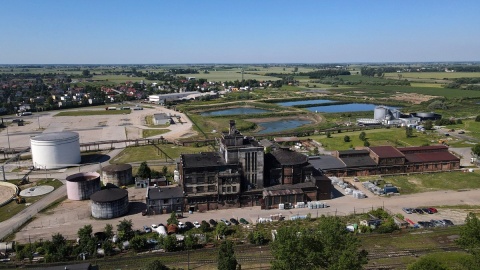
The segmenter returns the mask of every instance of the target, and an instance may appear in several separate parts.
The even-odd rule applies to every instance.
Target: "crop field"
[[[449,98],[460,98],[464,97],[467,98],[476,97],[480,97],[480,91],[469,90],[453,89],[433,87],[423,87],[401,86],[381,86],[363,85],[350,88],[353,89],[357,89],[361,91],[367,91],[371,90],[382,91],[391,95],[395,94],[396,92],[405,93],[415,93],[434,96],[443,96]]]
[[[401,73],[386,73],[385,72],[384,77],[398,79],[398,75],[400,74],[402,75],[402,79],[408,78],[429,79],[442,79],[446,78],[449,79],[458,78],[469,77],[471,78],[476,77],[480,77],[480,72],[403,72]]]
[[[108,74],[106,75],[95,75],[91,78],[95,81],[95,80],[98,80],[105,84],[112,83],[116,84],[128,82],[127,81],[135,82],[139,82],[143,80],[146,83],[150,83],[155,81],[146,80],[144,77],[131,77],[127,75],[116,75]]]
[[[197,79],[204,79],[214,81],[234,81],[236,80],[241,81],[242,79],[241,69],[230,69],[232,70],[218,71],[209,71],[209,73],[189,74],[180,74],[181,76],[190,77],[194,77]],[[254,79],[260,81],[272,80],[275,81],[281,79],[276,77],[258,75],[254,74],[244,73],[243,79],[247,80],[250,79]]]
[[[130,114],[132,110],[83,110],[79,111],[68,111],[60,112],[54,115],[55,117],[58,116],[82,116],[101,115],[111,115],[126,114]]]

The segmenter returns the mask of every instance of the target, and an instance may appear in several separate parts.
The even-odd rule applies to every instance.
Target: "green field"
[[[408,138],[406,136],[406,132],[404,128],[391,128],[389,129],[381,129],[365,130],[366,137],[371,146],[380,146],[384,145],[401,146],[418,146],[430,144],[438,144],[438,138],[444,138],[440,135],[432,132],[425,134],[415,131],[413,133],[414,137]],[[331,151],[340,150],[346,150],[352,147],[363,147],[365,143],[358,138],[361,131],[356,131],[354,132],[348,132],[331,134],[331,138],[329,138],[325,135],[321,135],[309,136],[309,138],[319,141],[326,149]],[[351,141],[345,143],[344,138],[346,135],[350,137]]]
[[[463,120],[463,124],[450,125],[446,126],[450,129],[455,129],[456,131],[454,132],[458,132],[459,130],[463,130],[466,132],[465,135],[475,138],[480,141],[480,122],[476,122],[473,120]],[[480,114],[480,110],[478,113]]]
[[[242,79],[241,68],[237,68],[233,69],[218,71],[209,71],[209,73],[205,73],[201,72],[198,74],[178,74],[186,77],[194,77],[197,79],[205,79],[211,81],[234,81],[236,80],[241,81]],[[270,80],[275,81],[280,79],[280,78],[268,76],[259,75],[247,73],[245,71],[243,76],[244,80],[253,79],[260,81],[265,81]]]
[[[146,138],[154,136],[159,135],[166,133],[170,131],[169,129],[143,129],[142,132],[142,138]]]
[[[163,154],[159,153],[158,149],[151,145],[146,145],[148,146],[129,147],[126,148],[110,162],[113,164],[119,164],[135,162],[139,162],[151,160],[161,160],[165,158]],[[180,157],[180,154],[189,154],[212,151],[212,148],[208,146],[198,147],[182,147],[170,144],[165,144],[161,145],[156,145],[160,148],[169,156],[174,159]]]
[[[55,114],[54,116],[83,116],[102,115],[113,115],[128,114],[132,113],[130,109],[126,110],[86,110],[66,111]]]
[[[466,173],[459,171],[453,172],[428,173],[424,174],[411,174],[407,176],[393,176],[381,177],[385,182],[390,183],[398,187],[401,194],[409,194],[440,190],[454,190],[475,189],[480,188],[480,174],[477,170],[472,173]],[[373,177],[360,177],[360,181],[370,180],[377,178]]]
[[[449,79],[458,78],[469,77],[471,78],[476,77],[480,77],[480,72],[403,72],[401,73],[386,73],[385,72],[384,77],[398,79],[398,74],[402,74],[402,79],[410,78],[427,79],[435,79],[440,80],[445,78]]]

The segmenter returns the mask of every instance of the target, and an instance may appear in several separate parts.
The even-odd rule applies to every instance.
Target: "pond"
[[[253,114],[258,114],[271,112],[269,110],[253,108],[249,107],[238,107],[240,108],[235,108],[218,110],[214,110],[200,113],[200,115],[205,116],[222,116],[232,115]]]
[[[308,120],[285,119],[284,119],[282,120],[268,122],[256,123],[263,129],[257,133],[259,134],[275,133],[296,128],[312,123],[312,121]]]
[[[340,104],[338,105],[324,106],[308,107],[307,109],[310,111],[315,112],[336,113],[350,112],[361,111],[370,111],[373,113],[374,110],[377,105],[376,104],[354,103],[350,103],[348,104]],[[394,109],[396,109],[392,107],[388,108]]]

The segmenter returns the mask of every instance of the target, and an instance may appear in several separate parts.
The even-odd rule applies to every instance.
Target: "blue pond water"
[[[255,114],[266,113],[270,111],[268,110],[254,108],[242,107],[238,107],[240,108],[236,108],[220,110],[209,111],[201,113],[202,116],[219,116],[232,115],[251,114]]]
[[[343,104],[326,106],[317,106],[305,108],[313,112],[338,113],[348,112],[361,111],[374,111],[375,107],[379,105],[374,104],[356,103],[351,103],[347,104]],[[329,103],[337,101],[320,99],[318,100],[309,100],[297,101],[277,103],[278,105],[287,106],[299,105],[312,104],[322,104]],[[394,107],[388,107],[392,109],[397,109]]]
[[[258,134],[263,134],[281,132],[285,130],[293,129],[307,124],[310,124],[312,122],[309,120],[300,120],[287,119],[283,120],[275,121],[270,122],[258,123],[259,126],[263,128]]]

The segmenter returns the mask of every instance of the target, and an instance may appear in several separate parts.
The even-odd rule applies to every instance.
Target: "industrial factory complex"
[[[400,110],[387,107],[388,106],[377,106],[374,110],[374,118],[361,118],[357,119],[357,125],[374,125],[397,126],[416,127],[421,121],[430,120],[434,120],[441,119],[441,115],[430,112],[421,112],[406,114],[402,113]]]

